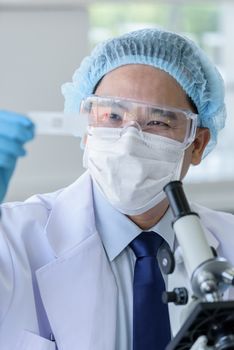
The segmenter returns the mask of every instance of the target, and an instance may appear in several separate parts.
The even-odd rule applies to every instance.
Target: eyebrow
[[[127,107],[123,102],[123,104],[119,102],[114,101],[113,104],[113,106],[118,108],[121,109],[122,109],[128,112],[130,111],[128,107],[127,109]]]
[[[162,109],[158,108],[152,108],[152,112],[154,113],[163,112],[163,113],[165,112],[165,114],[171,118],[173,120],[178,120],[178,118],[175,112],[171,111],[166,111],[166,112]]]
[[[152,112],[155,113],[163,113],[165,112],[167,116],[169,116],[171,120],[178,121],[178,118],[175,112],[171,111],[166,111],[166,113],[163,109],[155,107],[151,107]],[[112,106],[121,110],[123,110],[129,112],[130,112],[130,110],[125,103],[121,103],[120,101],[116,100],[115,99],[112,103]]]

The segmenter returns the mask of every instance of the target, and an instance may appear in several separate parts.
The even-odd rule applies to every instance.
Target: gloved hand
[[[18,157],[24,156],[26,152],[23,147],[24,143],[30,140],[34,137],[34,125],[29,119],[24,116],[12,112],[4,111],[0,111],[0,202],[2,201],[6,193],[9,181],[14,171],[16,163]]]

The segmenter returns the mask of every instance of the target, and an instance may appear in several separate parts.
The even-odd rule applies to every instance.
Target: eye
[[[103,126],[112,127],[119,127],[122,123],[123,119],[121,115],[118,113],[104,112],[103,114],[99,116],[99,124],[100,122]]]
[[[146,125],[151,126],[156,126],[161,127],[168,128],[172,127],[168,124],[170,123],[166,123],[159,120],[153,120],[151,121]]]
[[[114,113],[110,113],[108,116],[110,120],[115,121],[122,121],[122,116],[121,116],[118,114]]]
[[[172,128],[174,129],[178,123],[178,118],[176,113],[172,111],[167,110],[163,110],[155,108],[153,108],[153,109],[149,115],[149,124],[146,125],[148,125],[156,127],[165,128]]]

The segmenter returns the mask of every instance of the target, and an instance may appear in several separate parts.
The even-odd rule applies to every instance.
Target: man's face
[[[189,110],[195,112],[186,94],[176,80],[167,73],[159,69],[145,65],[133,64],[135,65],[125,65],[110,72],[102,79],[95,92],[96,95],[103,96],[109,96],[125,98],[139,101],[150,102],[148,103],[162,106]],[[209,131],[206,129],[198,129],[196,138],[193,144],[186,150],[182,172],[182,177],[184,177],[191,163],[195,165],[199,164],[205,146],[209,139]]]

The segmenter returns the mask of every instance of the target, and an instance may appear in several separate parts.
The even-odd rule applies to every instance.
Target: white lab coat
[[[59,350],[115,350],[115,340],[117,301],[117,288],[111,268],[95,225],[92,198],[92,188],[89,175],[86,173],[72,185],[60,191],[50,194],[34,196],[23,203],[9,203],[2,206],[1,232],[0,239],[0,315],[1,319],[0,338],[0,350],[55,350],[55,343],[47,338],[51,327]],[[213,246],[234,264],[234,217],[228,214],[218,213],[204,208],[194,207],[200,214],[209,242]],[[172,290],[176,286],[188,285],[183,263],[178,263],[175,273],[169,276],[167,289]],[[170,305],[170,315],[173,333],[177,331],[180,325],[181,317],[186,307]],[[230,298],[234,297],[231,288],[226,296]],[[44,322],[45,314],[48,318],[50,326]],[[47,329],[42,330],[43,323]],[[41,300],[45,309],[44,315]]]

